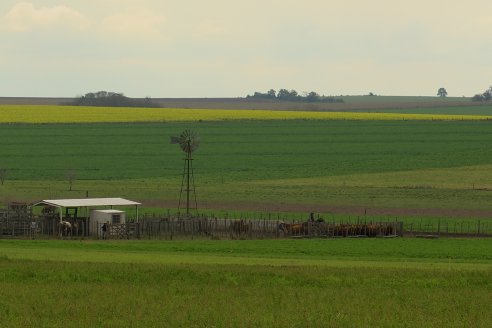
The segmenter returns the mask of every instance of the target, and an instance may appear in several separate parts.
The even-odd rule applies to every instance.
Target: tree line
[[[341,98],[336,98],[331,96],[327,96],[321,95],[314,91],[306,92],[301,95],[295,90],[280,89],[278,92],[273,89],[271,89],[265,93],[260,92],[256,92],[252,95],[247,95],[247,99],[275,100],[286,101],[312,102],[340,103],[345,101]]]
[[[491,101],[492,99],[492,86],[491,85],[485,92],[477,94],[472,97],[472,101],[481,102]]]
[[[84,95],[76,98],[72,101],[66,103],[66,105],[79,106],[87,106],[110,107],[160,107],[157,103],[153,102],[149,96],[143,99],[130,98],[125,96],[121,93],[112,92],[104,91],[99,91],[97,92],[91,92]]]

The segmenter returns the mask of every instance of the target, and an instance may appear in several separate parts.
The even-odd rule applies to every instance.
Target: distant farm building
[[[61,234],[64,232],[60,230],[60,223],[69,226],[70,231],[70,235],[89,236],[101,236],[101,228],[104,223],[110,224],[114,229],[118,230],[118,225],[125,225],[127,216],[125,211],[114,209],[115,206],[134,207],[135,213],[135,221],[138,221],[138,207],[141,203],[121,198],[86,198],[82,199],[66,199],[44,200],[34,203],[32,207],[44,206],[39,217],[40,223],[44,225],[45,230],[52,230],[54,234]]]

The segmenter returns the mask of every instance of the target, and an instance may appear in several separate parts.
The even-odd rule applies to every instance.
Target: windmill
[[[181,209],[183,191],[187,192],[186,193],[186,214],[188,218],[190,209],[190,197],[194,197],[194,209],[197,210],[196,190],[195,189],[193,167],[193,162],[192,153],[197,150],[200,140],[198,136],[194,131],[190,130],[184,130],[178,137],[172,136],[171,139],[171,144],[179,144],[180,148],[187,155],[184,159],[184,165],[182,181],[179,200],[178,211]]]

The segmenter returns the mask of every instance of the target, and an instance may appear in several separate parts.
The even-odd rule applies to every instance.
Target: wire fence
[[[488,220],[482,220],[450,221],[442,221],[438,219],[432,222],[411,222],[404,224],[404,232],[408,235],[428,234],[443,235],[486,236],[492,236],[492,221]]]

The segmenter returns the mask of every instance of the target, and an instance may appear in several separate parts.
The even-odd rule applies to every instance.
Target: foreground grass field
[[[370,240],[319,240],[150,242],[18,241],[0,240],[0,317],[4,326],[13,327],[35,326],[40,327],[119,327],[123,326],[142,327],[324,327],[487,327],[492,319],[490,299],[492,295],[492,243],[488,240],[443,239],[435,240],[401,239],[375,239]]]

